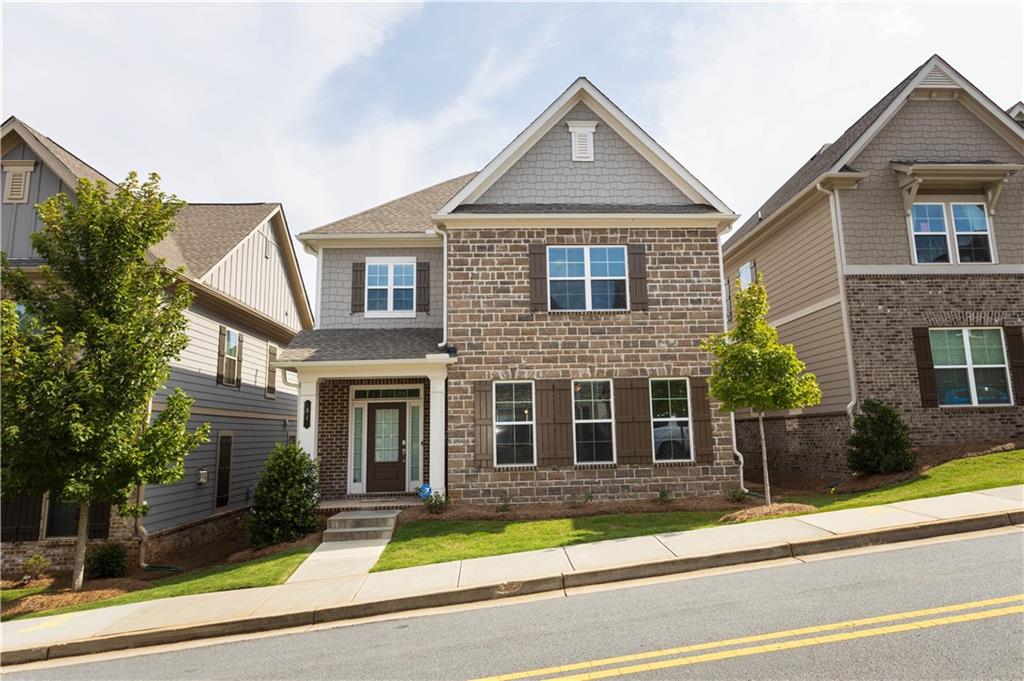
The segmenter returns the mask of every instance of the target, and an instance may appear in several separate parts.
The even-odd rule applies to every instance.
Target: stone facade
[[[318,382],[317,415],[317,457],[319,464],[321,499],[326,500],[339,499],[347,496],[348,465],[350,441],[349,421],[350,413],[349,403],[350,389],[353,385],[406,385],[419,384],[423,386],[423,429],[422,442],[429,443],[430,425],[429,378],[396,378],[392,379],[323,379]],[[425,443],[421,451],[422,480],[429,479],[429,458]]]
[[[550,379],[708,376],[710,357],[698,347],[703,338],[722,329],[722,306],[716,231],[712,229],[654,228],[512,228],[490,229],[460,227],[449,234],[449,343],[458,350],[458,361],[450,367],[448,382],[448,490],[455,500],[477,503],[559,502],[590,497],[596,500],[651,499],[663,488],[679,496],[703,496],[725,493],[738,487],[738,467],[733,459],[730,416],[712,401],[713,458],[709,464],[575,465],[571,459],[559,465],[510,469],[479,465],[476,459],[473,381],[500,379]],[[530,243],[595,245],[645,244],[649,311],[572,313],[530,312],[528,247]]]
[[[770,416],[765,417],[764,424],[768,455],[769,472],[783,472],[810,478],[843,478],[851,473],[846,465],[846,443],[850,433],[849,418],[845,412],[840,413]],[[736,419],[737,447],[743,455],[745,473],[753,479],[761,480],[762,475],[761,446],[757,419]]]
[[[53,572],[70,572],[73,567],[76,538],[68,538],[51,538],[34,541],[4,542],[0,546],[0,569],[5,579],[16,579],[23,576],[17,572],[24,560],[35,554],[40,554],[51,561]],[[112,511],[110,518],[109,531],[107,539],[89,539],[86,546],[92,546],[110,542],[125,546],[127,554],[127,564],[130,569],[138,564],[140,539],[135,530],[135,519],[118,515]]]
[[[1024,437],[1024,405],[954,408],[922,407],[918,375],[911,329],[917,327],[1024,326],[1024,275],[941,275],[929,276],[867,275],[846,277],[859,399],[876,398],[898,409],[909,424],[915,446],[931,446],[1006,441]]]

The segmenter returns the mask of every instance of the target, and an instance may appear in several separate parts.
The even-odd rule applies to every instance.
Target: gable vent
[[[7,203],[27,203],[29,193],[30,175],[34,168],[34,161],[15,161],[3,161],[3,170],[5,174],[3,192],[3,201]]]
[[[922,80],[919,87],[936,88],[957,88],[959,87],[950,77],[945,71],[938,66],[934,66],[932,69]]]
[[[571,156],[573,161],[581,161],[590,162],[594,160],[594,131],[597,125],[597,122],[579,121],[569,121],[567,124],[569,129],[571,141]]]

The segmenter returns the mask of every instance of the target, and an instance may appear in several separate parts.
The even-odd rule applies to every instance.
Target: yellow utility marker
[[[575,663],[481,678],[475,681],[512,681],[627,663],[737,645],[754,643],[860,627],[999,605],[1024,602],[1024,594],[1015,595],[858,619],[704,643]],[[697,663],[855,639],[1002,616],[1024,612],[1024,606],[1012,607],[931,619],[921,621],[822,636],[811,636],[797,640],[659,661],[568,676],[552,676],[562,681],[581,681]]]

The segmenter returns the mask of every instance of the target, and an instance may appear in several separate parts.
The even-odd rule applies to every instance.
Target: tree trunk
[[[88,533],[89,509],[89,503],[85,502],[81,502],[79,506],[79,511],[78,526],[75,549],[74,562],[72,577],[72,589],[76,592],[81,591],[83,586],[86,550],[86,545]]]
[[[760,435],[763,473],[763,478],[765,501],[768,506],[772,504],[770,488],[768,468],[766,441],[763,423],[763,412],[759,412],[758,418]]]

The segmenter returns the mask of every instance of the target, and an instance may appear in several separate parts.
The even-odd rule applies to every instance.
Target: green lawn
[[[178,596],[274,585],[284,582],[316,547],[308,546],[289,550],[245,562],[192,571],[152,581],[152,588],[127,593],[113,598],[72,606],[22,615],[11,619],[51,615]],[[2,594],[4,604],[29,593],[13,594],[33,590],[32,589],[4,590]]]
[[[722,512],[674,512],[612,515],[532,521],[415,521],[400,526],[372,571],[381,571],[427,564],[563,546],[610,539],[688,530],[717,525]],[[936,467],[910,481],[862,493],[835,495],[791,496],[782,501],[810,504],[823,512],[1024,483],[1024,449],[1007,452],[956,460]]]
[[[0,590],[0,605],[5,605],[23,597],[43,592],[49,587],[46,586],[30,586],[26,587]]]

